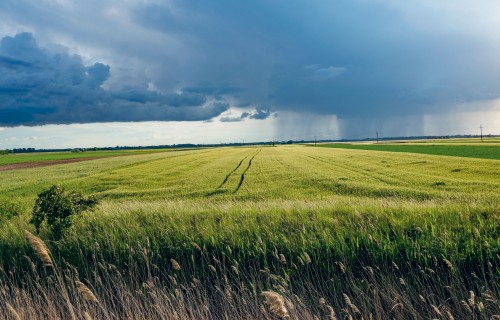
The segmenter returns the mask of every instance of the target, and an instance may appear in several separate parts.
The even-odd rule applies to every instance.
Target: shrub
[[[73,216],[94,208],[98,203],[97,197],[93,195],[86,197],[79,193],[73,192],[66,192],[61,186],[54,185],[48,189],[41,192],[38,196],[33,211],[33,216],[30,222],[35,226],[38,233],[45,221],[52,234],[53,239],[60,239],[65,231],[72,226],[72,220]]]

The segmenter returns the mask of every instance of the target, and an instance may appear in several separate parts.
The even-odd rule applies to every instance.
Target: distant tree
[[[86,197],[79,193],[73,192],[66,192],[61,186],[54,185],[48,189],[41,192],[36,200],[33,210],[33,215],[30,222],[36,227],[38,233],[45,222],[50,230],[53,238],[56,240],[62,238],[64,232],[73,225],[72,218],[76,215],[93,208],[98,204],[98,198],[93,195]]]

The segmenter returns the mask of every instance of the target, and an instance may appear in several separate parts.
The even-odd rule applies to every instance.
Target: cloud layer
[[[167,121],[183,121],[206,120],[219,115],[230,107],[222,96],[231,89],[197,88],[186,88],[182,93],[164,94],[140,88],[130,87],[119,90],[106,90],[101,87],[110,75],[110,66],[97,62],[89,66],[84,66],[82,56],[70,54],[62,47],[52,50],[40,48],[31,33],[20,33],[13,37],[7,36],[0,41],[0,71],[2,75],[0,79],[0,126],[82,123],[93,122],[142,121],[158,120]]]
[[[455,112],[457,105],[477,105],[470,102],[500,98],[500,41],[498,37],[500,5],[493,1],[451,0],[365,1],[360,0],[276,1],[263,0],[236,2],[231,0],[199,1],[191,0],[147,1],[89,0],[84,2],[73,0],[3,0],[0,4],[0,31],[7,30],[9,35],[3,38],[0,49],[0,125],[11,126],[23,124],[163,120],[207,120],[222,115],[220,120],[228,122],[268,118],[271,110],[333,115],[340,119],[379,119]],[[233,106],[247,106],[250,110],[237,116],[223,116]],[[39,46],[29,33],[14,35],[20,30],[30,31],[43,46]],[[57,42],[70,50],[50,45]],[[349,135],[348,127],[342,134]]]

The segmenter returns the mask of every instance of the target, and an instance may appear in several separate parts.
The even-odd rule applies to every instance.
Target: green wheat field
[[[0,319],[415,319],[500,319],[500,140],[491,139],[482,143],[477,140],[371,144],[334,144],[231,147],[145,152],[118,152],[116,156],[45,167],[0,171]],[[30,220],[37,194],[53,185],[100,198],[98,208],[73,217],[73,224],[60,239],[53,239],[46,227],[37,233]],[[69,154],[0,155],[0,164],[67,159]],[[113,155],[96,152],[94,156]]]

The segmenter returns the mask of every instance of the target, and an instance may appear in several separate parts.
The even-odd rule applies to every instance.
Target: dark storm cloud
[[[332,114],[342,117],[364,117],[449,112],[454,104],[500,97],[500,68],[492,52],[500,53],[499,42],[488,39],[493,33],[494,24],[486,19],[481,22],[481,14],[487,14],[489,6],[466,1],[434,3],[426,1],[419,3],[412,1],[399,4],[387,1],[297,1],[292,4],[285,1],[255,1],[239,3],[228,0],[204,2],[184,0],[162,4],[153,2],[143,3],[133,9],[135,21],[146,28],[187,39],[185,43],[194,50],[204,53],[210,62],[199,67],[199,76],[213,80],[233,81],[246,90],[240,94],[241,102],[272,104],[276,109]]]
[[[251,119],[263,120],[268,118],[271,114],[271,112],[268,108],[267,110],[262,109],[258,109],[253,113],[252,113],[245,115]]]
[[[227,110],[230,105],[219,99],[212,99],[210,93],[220,95],[225,93],[212,87],[212,92],[187,89],[183,94],[162,94],[139,88],[125,88],[118,90],[106,90],[101,87],[110,75],[110,66],[98,62],[86,67],[81,57],[64,52],[54,52],[39,47],[31,33],[21,33],[13,37],[4,37],[0,43],[0,126],[82,123],[93,122],[170,120],[185,121],[209,120]]]
[[[116,109],[123,105],[135,111],[134,106],[146,113],[140,119],[177,120],[215,116],[230,105],[269,106],[274,110],[336,115],[341,119],[366,119],[454,112],[458,104],[500,97],[500,42],[496,31],[500,26],[497,15],[500,5],[494,1],[448,0],[369,1],[355,0],[324,0],[304,1],[265,0],[245,1],[222,0],[208,1],[182,0],[161,1],[75,0],[54,1],[4,0],[0,6],[0,25],[16,24],[36,31],[37,36],[51,39],[48,35],[61,34],[63,39],[72,39],[84,48],[95,48],[110,61],[111,71],[104,65],[97,65],[90,71],[77,56],[60,54],[61,63],[52,63],[53,58],[27,38],[22,44],[19,39],[9,38],[1,45],[12,54],[0,53],[0,63],[6,76],[1,79],[2,113],[12,119],[14,107],[5,97],[11,97],[28,110],[44,109],[45,114],[33,115],[33,123],[51,121],[51,110],[72,110],[85,121],[100,118],[100,122],[124,116]],[[150,81],[162,94],[145,89]],[[43,81],[50,72],[55,80],[50,85]],[[255,118],[264,118],[266,113],[256,113]],[[66,116],[61,113],[57,116],[63,123]],[[97,84],[104,82],[107,91]],[[195,110],[193,117],[186,114]]]
[[[245,120],[245,119],[264,120],[268,118],[272,115],[276,116],[277,118],[278,114],[273,112],[268,109],[263,109],[257,108],[253,111],[246,111],[242,113],[238,116],[230,115],[224,116],[219,119],[222,122],[237,122]]]
[[[7,57],[0,57],[0,65],[5,68],[16,69],[26,67],[32,67],[32,64],[27,62],[11,58]]]

